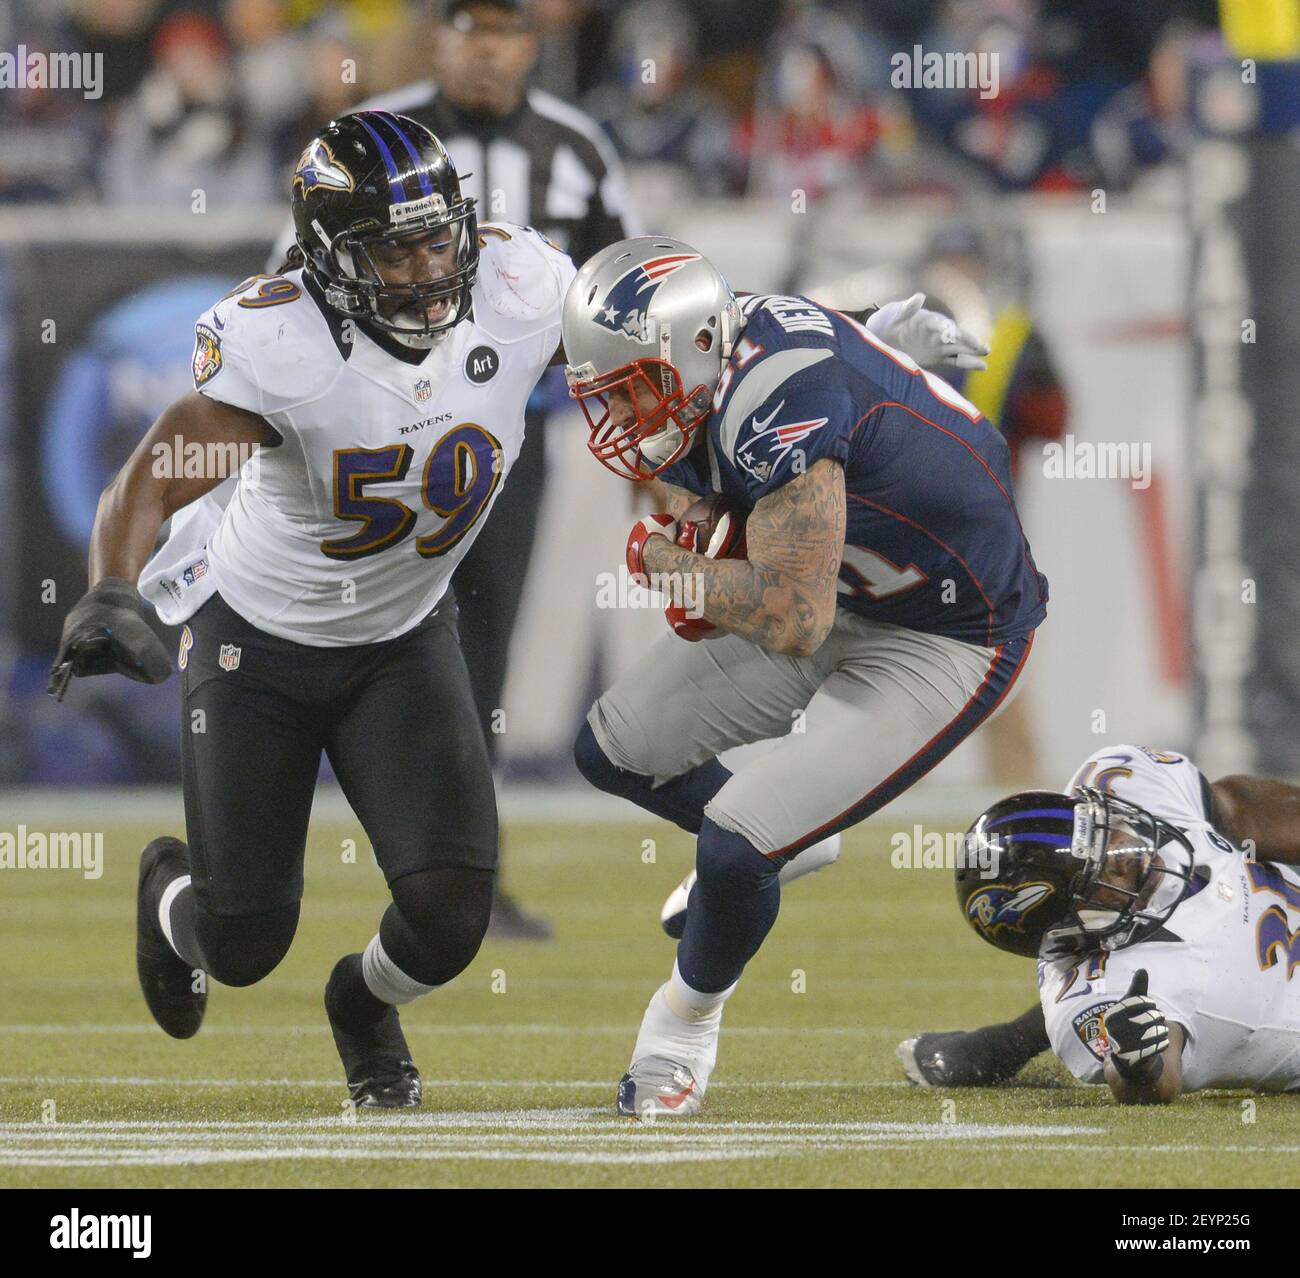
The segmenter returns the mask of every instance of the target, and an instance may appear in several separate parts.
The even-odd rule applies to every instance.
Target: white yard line
[[[504,1133],[544,1131],[574,1133],[581,1139],[600,1138],[632,1139],[660,1135],[677,1139],[706,1135],[807,1134],[869,1137],[879,1135],[961,1140],[1029,1136],[1055,1137],[1105,1134],[1105,1127],[1061,1124],[944,1123],[877,1120],[846,1121],[754,1120],[627,1123],[603,1108],[569,1107],[528,1110],[465,1110],[420,1114],[368,1115],[353,1124],[334,1117],[275,1120],[93,1120],[51,1123],[38,1121],[0,1122],[0,1139],[40,1136],[48,1140],[106,1138],[111,1133],[147,1139],[169,1136],[198,1140],[242,1134],[264,1137],[286,1133],[332,1139],[374,1139],[380,1135],[422,1138],[441,1132],[488,1128]]]
[[[343,1089],[342,1079],[232,1078],[182,1078],[115,1076],[31,1075],[0,1076],[0,1085],[64,1086],[93,1085],[135,1087],[206,1087],[229,1088],[254,1087],[288,1088],[295,1087]],[[492,1087],[546,1089],[609,1089],[614,1085],[610,1078],[595,1080],[495,1079],[437,1079],[423,1078],[423,1088],[487,1088]],[[766,1088],[792,1090],[887,1089],[912,1087],[907,1081],[833,1080],[724,1080],[711,1082],[712,1088]]]
[[[635,1030],[635,1024],[609,1025],[574,1025],[538,1023],[423,1023],[402,1023],[405,1034],[467,1035],[472,1034],[527,1034],[544,1036],[603,1035],[627,1036]],[[915,1033],[915,1029],[884,1026],[736,1026],[727,1028],[727,1037],[835,1037],[858,1038],[897,1036],[903,1038]],[[0,1024],[0,1040],[6,1035],[102,1035],[159,1034],[156,1025],[144,1022],[131,1024]],[[327,1035],[330,1027],[323,1023],[293,1025],[275,1024],[205,1025],[204,1036]]]
[[[318,1162],[507,1162],[575,1166],[648,1166],[850,1154],[913,1153],[943,1147],[978,1148],[979,1156],[1012,1153],[1185,1155],[1211,1153],[1248,1156],[1300,1154],[1300,1145],[1115,1144],[1106,1139],[1106,1127],[1075,1124],[939,1123],[893,1121],[699,1121],[632,1124],[617,1120],[604,1108],[568,1107],[527,1110],[465,1110],[405,1115],[363,1116],[354,1124],[335,1118],[253,1121],[179,1120],[164,1121],[104,1120],[49,1124],[33,1121],[0,1123],[0,1167],[52,1169],[204,1166],[223,1163]]]

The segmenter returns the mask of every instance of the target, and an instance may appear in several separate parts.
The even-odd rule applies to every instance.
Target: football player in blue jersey
[[[1047,582],[1035,567],[1014,506],[1007,444],[971,403],[858,320],[795,296],[736,296],[711,262],[679,240],[647,238],[613,244],[581,267],[565,299],[562,334],[572,392],[588,418],[591,452],[608,468],[631,481],[658,477],[670,487],[670,511],[638,520],[627,543],[627,564],[635,577],[669,582],[700,605],[693,620],[669,609],[675,630],[595,703],[575,745],[577,763],[588,780],[698,834],[695,881],[671,978],[652,997],[618,1095],[618,1110],[630,1117],[697,1112],[715,1062],[723,1005],[777,918],[781,869],[806,848],[879,810],[937,764],[1005,703],[1046,612]],[[730,772],[717,757],[734,746],[779,736],[779,746]],[[724,498],[729,518],[677,523],[697,496]]]

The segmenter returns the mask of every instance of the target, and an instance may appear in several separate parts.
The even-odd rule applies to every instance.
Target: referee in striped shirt
[[[436,44],[432,78],[389,93],[362,105],[400,112],[426,126],[444,143],[456,164],[464,193],[476,199],[479,218],[533,226],[557,243],[580,265],[604,246],[641,231],[627,211],[622,167],[610,141],[592,119],[556,97],[527,86],[538,52],[538,40],[520,0],[434,0]],[[544,474],[545,402],[556,398],[555,382],[542,382],[528,406],[524,446],[493,512],[456,574],[454,584],[459,605],[462,642],[489,750],[495,754],[492,714],[502,703],[509,643],[519,607],[540,504]],[[543,939],[551,933],[546,921],[527,914],[498,886],[491,931],[507,938]]]

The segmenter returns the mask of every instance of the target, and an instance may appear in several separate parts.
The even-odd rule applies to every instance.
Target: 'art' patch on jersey
[[[214,377],[220,370],[222,366],[221,341],[216,332],[205,324],[199,323],[196,327],[196,342],[192,365],[193,378],[196,389],[200,388]]]
[[[1075,1033],[1083,1044],[1099,1062],[1104,1062],[1109,1052],[1109,1044],[1104,1031],[1103,1017],[1105,1012],[1115,1005],[1116,1000],[1111,1000],[1094,1004],[1074,1017],[1072,1023]]]
[[[766,482],[781,463],[808,437],[829,423],[827,416],[793,422],[781,422],[776,420],[786,405],[784,400],[762,420],[756,414],[751,422],[748,437],[736,450],[736,460],[741,467],[761,482]],[[796,473],[801,473],[808,468],[799,464],[800,452],[795,451],[795,460],[791,463]]]
[[[500,358],[498,352],[486,345],[481,345],[472,349],[467,355],[464,368],[465,374],[469,381],[476,385],[481,385],[491,380],[500,369]]]

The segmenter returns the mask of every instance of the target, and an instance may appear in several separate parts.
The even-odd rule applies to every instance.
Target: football
[[[695,501],[678,520],[677,544],[696,553],[705,554],[712,558],[746,558],[745,512],[723,495],[714,493]]]

